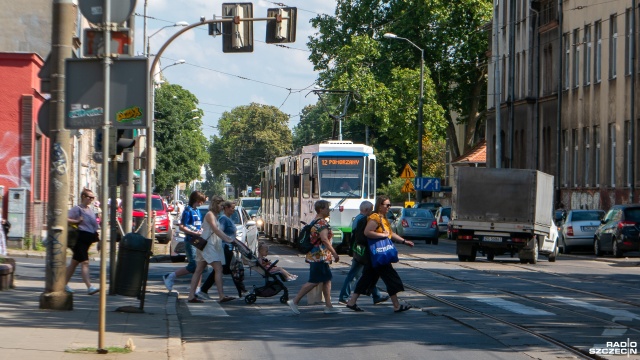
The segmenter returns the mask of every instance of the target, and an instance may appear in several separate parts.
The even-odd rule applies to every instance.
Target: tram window
[[[302,194],[303,198],[308,198],[310,197],[311,185],[310,176],[309,174],[305,174],[303,175],[302,176]]]
[[[368,195],[370,196],[368,197],[372,199],[375,197],[375,193],[376,189],[375,188],[375,181],[376,177],[375,170],[376,169],[375,164],[375,160],[370,158],[369,163],[368,171],[369,177],[369,187],[370,191]]]
[[[311,170],[311,164],[310,159],[304,159],[303,162],[303,173],[306,174],[310,174]]]

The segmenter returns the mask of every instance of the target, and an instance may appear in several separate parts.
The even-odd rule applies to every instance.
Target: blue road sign
[[[423,177],[421,178],[415,178],[414,182],[414,186],[416,191],[441,191],[441,182],[439,178],[429,178]]]

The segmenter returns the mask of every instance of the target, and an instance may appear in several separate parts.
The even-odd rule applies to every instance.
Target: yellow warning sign
[[[406,179],[404,184],[401,189],[401,192],[406,193],[416,192],[412,181],[408,179]]]
[[[406,164],[401,173],[400,178],[409,179],[411,178],[415,178],[415,174],[411,167],[410,168],[409,164]],[[413,190],[413,186],[412,184],[412,188]]]

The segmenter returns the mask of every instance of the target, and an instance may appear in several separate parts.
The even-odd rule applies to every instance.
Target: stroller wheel
[[[289,299],[287,294],[285,294],[280,297],[280,301],[282,304],[286,304]]]
[[[255,302],[257,298],[255,294],[250,294],[245,297],[245,301],[247,304],[251,304],[255,303]]]

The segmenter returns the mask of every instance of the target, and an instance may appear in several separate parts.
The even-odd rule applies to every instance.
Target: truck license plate
[[[483,241],[490,242],[502,242],[502,238],[501,237],[489,236],[485,236],[483,239]]]

